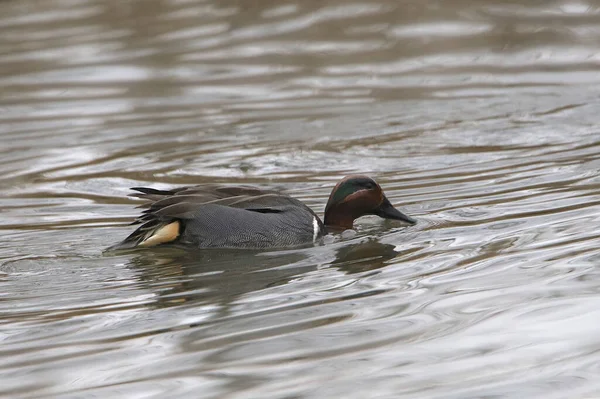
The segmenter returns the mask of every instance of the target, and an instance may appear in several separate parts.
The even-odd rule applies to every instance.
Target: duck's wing
[[[148,201],[138,207],[146,208],[142,213],[132,224],[142,223],[151,219],[155,215],[171,215],[175,217],[183,210],[194,211],[204,204],[213,204],[261,212],[277,211],[276,209],[286,205],[305,206],[303,203],[277,191],[248,186],[232,186],[207,185],[203,186],[182,187],[171,190],[160,190],[142,187],[131,188],[138,192],[129,195]]]
[[[206,185],[181,187],[169,190],[161,190],[144,187],[136,187],[132,188],[136,193],[129,194],[131,196],[143,199],[148,201],[140,207],[148,207],[158,201],[171,197],[183,196],[194,197],[196,202],[203,203],[221,199],[243,196],[258,196],[266,194],[280,194],[278,191],[265,189],[244,185],[230,186],[211,184]]]
[[[136,192],[133,196],[147,200],[142,206],[146,208],[142,213],[132,224],[142,224],[133,233],[120,243],[109,248],[109,250],[126,249],[137,247],[148,247],[176,241],[187,224],[192,223],[197,224],[198,219],[207,214],[219,213],[223,215],[223,223],[227,223],[231,217],[246,219],[252,219],[258,213],[266,214],[281,213],[286,209],[293,207],[304,209],[311,213],[313,212],[300,201],[274,190],[266,190],[249,186],[226,186],[209,185],[203,186],[186,187],[169,190],[158,190],[150,188],[140,187],[133,188]]]

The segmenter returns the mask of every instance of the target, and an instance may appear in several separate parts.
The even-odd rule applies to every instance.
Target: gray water
[[[292,2],[161,0],[2,0],[0,12],[0,396],[11,398],[569,398],[600,398],[600,123],[600,6],[586,1],[302,1]],[[356,233],[330,238],[324,246],[268,252],[164,249],[103,255],[101,250],[130,234],[138,203],[127,197],[130,187],[144,185],[161,188],[202,183],[242,183],[285,189],[321,214],[332,186],[342,177],[355,172],[374,176],[395,205],[420,222],[410,228],[369,216],[356,221]]]

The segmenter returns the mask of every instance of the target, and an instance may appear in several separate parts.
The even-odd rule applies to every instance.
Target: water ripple
[[[391,1],[265,4],[199,2],[186,0],[134,2],[49,0],[43,3],[25,0],[0,2],[0,89],[0,189],[0,382],[0,397],[57,397],[208,397],[365,398],[598,397],[598,280],[600,203],[597,47],[598,8],[588,2],[566,1],[538,4],[395,2]],[[146,185],[158,187],[216,182],[254,184],[288,191],[321,214],[331,189],[341,175],[370,173],[381,183],[391,201],[420,222],[409,229],[371,216],[358,219],[355,232],[327,238],[324,246],[263,252],[155,250],[103,257],[101,250],[126,236],[136,212],[127,187]]]

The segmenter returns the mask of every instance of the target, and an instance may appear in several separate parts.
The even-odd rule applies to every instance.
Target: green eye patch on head
[[[341,202],[348,196],[358,191],[363,190],[369,190],[373,189],[377,186],[375,182],[368,178],[353,178],[342,182],[335,190],[332,197],[332,203],[337,203]]]

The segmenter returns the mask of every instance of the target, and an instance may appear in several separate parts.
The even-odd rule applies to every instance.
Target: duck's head
[[[400,220],[406,223],[413,224],[417,223],[414,219],[402,213],[393,206],[384,194],[380,186],[372,179],[366,176],[355,175],[346,177],[339,182],[333,189],[330,195],[325,211],[324,224],[330,228],[345,229],[351,229],[355,219],[365,215],[376,215],[388,219]]]

